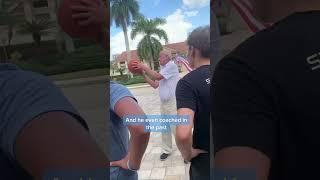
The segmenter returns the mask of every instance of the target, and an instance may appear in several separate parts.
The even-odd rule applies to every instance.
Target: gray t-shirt
[[[129,133],[128,129],[124,124],[121,118],[115,114],[114,110],[115,110],[116,103],[120,100],[125,97],[130,97],[134,99],[133,95],[130,92],[126,87],[120,84],[115,83],[111,81],[110,84],[110,129],[112,134],[111,135],[111,142],[110,161],[114,161],[119,160],[123,158],[127,155],[128,151],[129,137]]]
[[[36,73],[24,71],[21,70],[14,65],[10,64],[0,64],[0,121],[0,159],[6,159],[0,162],[0,179],[11,177],[11,179],[19,179],[21,178],[12,177],[8,174],[13,167],[19,167],[16,161],[14,145],[17,137],[25,125],[38,116],[42,114],[54,111],[62,111],[70,114],[80,121],[86,128],[88,128],[85,122],[71,104],[65,97],[59,88],[54,85],[50,80],[43,76]]]
[[[111,132],[111,142],[110,146],[109,157],[110,161],[115,161],[123,159],[128,153],[129,141],[129,132],[127,126],[125,126],[121,118],[114,112],[116,104],[120,100],[125,97],[130,97],[135,99],[128,89],[124,86],[111,81],[110,84],[110,118],[109,129]],[[110,167],[110,180],[137,180],[138,176],[137,172],[132,171],[123,169],[118,167]]]

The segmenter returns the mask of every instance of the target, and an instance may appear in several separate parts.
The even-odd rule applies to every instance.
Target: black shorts
[[[189,174],[190,176],[190,180],[209,180],[210,178],[210,154],[208,153],[202,153],[204,154],[200,154],[196,157],[191,160],[191,164]]]

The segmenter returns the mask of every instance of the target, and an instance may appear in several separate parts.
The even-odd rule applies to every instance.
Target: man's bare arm
[[[149,85],[155,89],[157,89],[159,86],[159,82],[155,80],[151,80],[146,74],[143,74],[144,78],[144,79]]]
[[[139,169],[144,153],[147,147],[150,135],[150,132],[145,132],[144,127],[145,126],[135,126],[131,125],[133,126],[128,126],[130,133],[131,137],[130,138],[129,155],[129,159],[131,167],[135,169]],[[119,117],[123,118],[124,116],[131,115],[146,115],[134,99],[130,97],[124,97],[116,103],[115,108],[115,112]]]
[[[176,135],[175,139],[177,144],[177,146],[182,155],[185,160],[190,160],[192,153],[192,132],[194,117],[194,111],[188,108],[179,108],[177,112],[178,112],[178,115],[185,115],[189,116],[189,124],[187,125],[180,125],[176,126]]]
[[[161,74],[157,72],[152,70],[151,68],[144,64],[140,63],[139,64],[140,68],[145,71],[145,72],[152,80],[156,80],[160,81],[161,80],[165,78],[161,75]]]
[[[48,170],[54,170],[66,168],[67,169],[80,169],[84,170],[102,168],[108,168],[108,160],[89,133],[77,120],[67,113],[61,112],[50,112],[37,117],[24,127],[18,136],[15,145],[15,152],[17,160],[22,166],[25,169],[37,180],[43,179],[44,173]]]

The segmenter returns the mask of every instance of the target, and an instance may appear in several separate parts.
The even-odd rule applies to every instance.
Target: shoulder
[[[111,97],[116,96],[133,96],[131,92],[130,92],[128,88],[123,85],[113,82],[110,82],[110,93]]]
[[[209,76],[210,72],[210,66],[205,66],[207,67],[200,67],[192,71],[185,75],[182,79],[191,83],[196,83],[199,79]]]
[[[128,88],[121,84],[117,83],[113,81],[110,81],[110,87],[111,91],[122,90],[128,90]]]
[[[182,78],[178,81],[177,88],[179,90],[184,90],[189,89],[194,86],[193,85],[193,84],[195,80],[194,77],[194,72],[191,72],[187,74]]]
[[[177,69],[179,67],[172,61],[171,61],[167,63],[166,67],[174,69]]]
[[[117,102],[123,98],[126,97],[130,97],[136,100],[132,94],[127,87],[124,86],[120,84],[116,83],[112,81],[110,83],[110,101],[111,109],[114,110],[114,108]]]
[[[238,46],[228,54],[220,61],[218,63],[216,67],[217,70],[228,65],[228,67],[234,66],[237,67],[245,67],[254,71],[259,71],[262,73],[267,73],[275,67],[280,67],[283,61],[279,61],[279,56],[284,58],[288,56],[288,51],[294,43],[286,36],[283,36],[283,32],[285,28],[280,25],[276,25],[265,30],[261,31],[250,37]]]
[[[56,85],[54,84],[52,80],[45,76],[37,73],[26,71],[21,70],[17,69],[18,70],[11,70],[1,71],[0,73],[2,78],[0,80],[1,85],[5,91],[2,92],[5,93],[11,93],[29,91],[33,92],[45,89],[49,91],[55,90],[56,89]]]

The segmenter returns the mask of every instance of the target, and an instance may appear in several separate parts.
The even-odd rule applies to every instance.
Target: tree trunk
[[[58,51],[62,52],[63,50],[63,43],[65,46],[65,48],[68,53],[74,52],[75,50],[73,39],[68,35],[62,31],[60,26],[58,22],[57,21],[57,16],[58,8],[59,8],[61,4],[61,0],[56,0],[55,2],[52,0],[48,0],[48,5],[51,13],[50,14],[52,20],[56,21],[57,29],[56,40],[56,44]]]
[[[0,63],[6,63],[8,60],[8,54],[6,48],[5,44],[4,46],[3,44],[3,49],[5,57],[3,61]]]
[[[32,22],[33,18],[32,10],[31,1],[29,0],[25,0],[23,1],[24,3],[24,11],[25,17],[28,22]]]
[[[61,29],[58,22],[57,21],[57,9],[60,5],[60,1],[58,0],[47,0],[48,6],[50,18],[56,24],[57,32],[55,34],[56,46],[58,53],[63,53],[63,45],[64,41],[63,39],[63,35],[61,31]]]
[[[130,51],[129,42],[127,28],[127,23],[125,19],[123,19],[122,24],[123,31],[125,39],[126,50],[127,56],[127,68],[128,70],[128,66],[130,59],[131,61],[131,55]],[[132,79],[133,77],[133,75],[129,70],[128,73],[129,74]]]
[[[68,53],[74,52],[75,51],[75,47],[73,41],[73,40],[69,35],[64,32],[62,32],[64,38],[66,50]]]
[[[148,36],[149,46],[150,44],[149,48],[150,46],[151,58],[151,69],[154,70],[155,70],[154,67],[154,60],[155,62],[154,57],[154,52],[153,45],[151,41],[151,38],[149,37]]]
[[[33,33],[32,36],[35,43],[39,48],[41,44],[40,45],[41,41],[41,37],[40,33]]]
[[[9,25],[8,28],[8,47],[10,47],[12,41],[13,35],[13,25]]]

